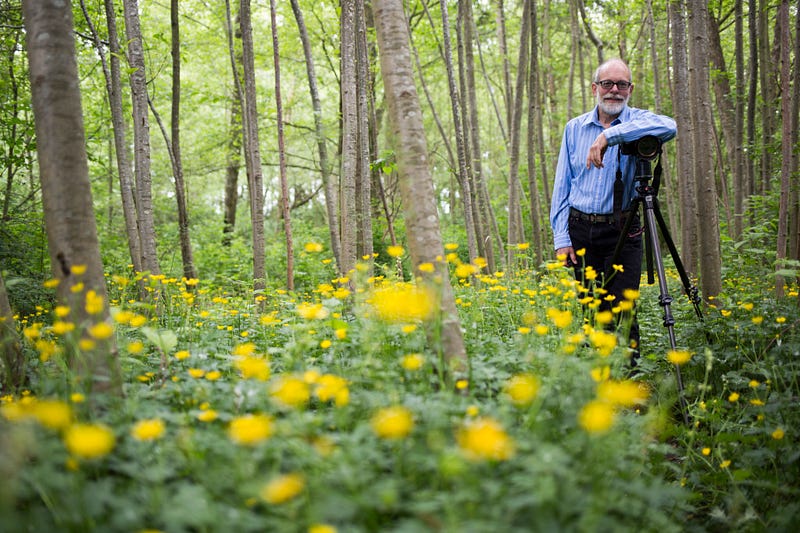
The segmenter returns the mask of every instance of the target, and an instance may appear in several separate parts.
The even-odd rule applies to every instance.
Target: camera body
[[[636,140],[626,143],[620,145],[621,154],[626,155],[633,155],[645,160],[655,160],[661,152],[662,141],[657,137],[650,135],[646,135]]]

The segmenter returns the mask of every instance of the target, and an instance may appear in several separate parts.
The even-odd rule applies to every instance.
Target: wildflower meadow
[[[0,531],[348,532],[715,531],[795,531],[800,522],[798,419],[800,341],[797,285],[776,302],[763,277],[727,272],[725,293],[705,305],[703,320],[696,317],[675,273],[670,271],[679,348],[669,346],[655,286],[646,285],[604,313],[598,310],[602,289],[590,295],[557,260],[533,269],[526,246],[518,247],[513,272],[488,272],[483,263],[463,263],[457,243],[447,245],[447,257],[468,354],[467,372],[450,376],[438,341],[437,293],[423,290],[397,271],[405,255],[400,247],[364,259],[349,278],[337,277],[323,246],[310,242],[300,256],[306,287],[292,293],[276,287],[259,294],[219,280],[191,280],[126,271],[107,272],[109,301],[82,294],[88,312],[109,309],[111,320],[91,329],[61,320],[69,313],[55,304],[16,317],[27,358],[29,382],[24,390],[6,392],[0,399]],[[79,354],[96,339],[113,339],[121,370],[122,396],[90,391],[72,373],[65,354]],[[642,358],[633,374],[623,333],[637,310],[642,327]],[[676,366],[680,368],[684,391],[676,386]],[[146,285],[148,298],[137,298],[138,286]]]

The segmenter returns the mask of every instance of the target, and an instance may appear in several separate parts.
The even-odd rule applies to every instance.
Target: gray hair
[[[622,59],[618,58],[613,58],[603,62],[602,64],[598,66],[594,73],[592,78],[592,82],[595,83],[599,81],[599,76],[601,71],[605,68],[612,63],[619,63],[623,65],[627,69],[628,73],[628,81],[632,81],[632,74],[630,69],[626,63]]]

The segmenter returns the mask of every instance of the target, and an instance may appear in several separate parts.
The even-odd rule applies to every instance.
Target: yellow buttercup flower
[[[401,439],[409,435],[414,426],[412,413],[408,409],[402,406],[395,406],[381,409],[371,418],[371,427],[377,436],[384,439]]]
[[[598,398],[616,406],[631,407],[635,405],[644,403],[650,394],[641,383],[630,381],[622,381],[606,380],[598,384],[597,391]]]
[[[422,367],[424,363],[424,359],[422,355],[416,353],[414,354],[409,354],[403,357],[401,361],[401,366],[406,370],[410,371],[414,371],[418,370]]]
[[[330,313],[321,303],[312,304],[307,302],[298,305],[296,311],[303,319],[310,320],[321,320],[327,318]]]
[[[337,529],[334,526],[326,524],[313,524],[308,528],[308,533],[337,533]]]
[[[304,250],[309,253],[318,253],[322,251],[323,249],[323,245],[319,243],[315,242],[309,242],[304,245]]]
[[[160,419],[144,419],[136,423],[131,430],[131,436],[135,439],[141,441],[152,441],[161,438],[164,434],[166,429],[164,421]]]
[[[392,323],[410,323],[427,319],[434,311],[435,303],[433,295],[428,291],[409,284],[399,283],[376,289],[372,294],[369,302],[380,320]]]
[[[315,395],[323,402],[332,400],[338,406],[346,405],[349,401],[349,391],[347,387],[347,381],[343,378],[330,374],[326,374],[319,377],[315,384]]]
[[[310,398],[310,389],[309,384],[299,377],[289,375],[279,377],[272,384],[270,390],[270,396],[282,405],[289,407],[301,407],[306,405]]]
[[[785,431],[781,428],[779,427],[773,431],[771,435],[773,439],[778,440],[779,440],[783,439],[785,435]]]
[[[98,340],[104,340],[109,338],[114,335],[114,330],[112,326],[106,322],[98,322],[89,328],[88,333],[94,338]]]
[[[672,363],[676,365],[681,365],[687,363],[691,358],[691,352],[684,350],[669,350],[667,353],[667,359]]]
[[[457,442],[466,457],[472,460],[488,460],[501,461],[510,459],[515,454],[515,443],[498,422],[492,418],[484,417],[468,421],[462,429],[457,433]]]
[[[94,290],[90,290],[86,292],[85,301],[85,309],[88,314],[93,315],[98,314],[102,312],[104,308],[104,297],[100,295]]]
[[[113,431],[107,426],[100,424],[86,424],[83,423],[70,426],[67,430],[64,436],[64,441],[68,451],[74,456],[79,458],[90,459],[98,458],[110,453],[115,444],[115,439]]]
[[[249,414],[232,419],[228,428],[228,435],[231,440],[238,444],[252,446],[268,439],[273,433],[273,420],[270,416]]]
[[[613,406],[604,401],[594,400],[584,406],[579,413],[578,418],[579,425],[586,431],[593,434],[603,433],[609,430],[613,424],[615,416]]]
[[[305,482],[303,476],[297,473],[292,473],[279,476],[273,479],[263,486],[259,494],[262,499],[269,504],[276,505],[282,504],[287,502],[299,495],[303,490],[305,486]]]
[[[505,383],[504,390],[505,394],[510,398],[512,403],[517,406],[526,406],[531,404],[537,397],[540,387],[540,381],[536,376],[529,374],[519,374],[514,376]]]
[[[392,246],[387,247],[387,253],[390,257],[397,258],[401,257],[404,253],[404,248],[398,245],[394,245]]]
[[[260,357],[247,356],[245,357],[241,357],[235,360],[234,365],[240,372],[242,379],[253,379],[261,381],[265,381],[269,379],[270,373],[270,367],[267,359]]]
[[[32,414],[37,421],[42,425],[50,429],[59,430],[63,429],[69,426],[72,421],[72,408],[67,404],[58,400],[39,400],[31,405]]]

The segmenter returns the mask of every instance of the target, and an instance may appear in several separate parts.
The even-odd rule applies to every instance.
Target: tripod
[[[671,308],[673,298],[669,294],[659,239],[659,230],[673,259],[686,293],[693,305],[695,312],[702,322],[703,319],[698,289],[691,282],[684,268],[663,217],[656,197],[660,183],[660,162],[657,167],[655,180],[651,168],[651,161],[661,155],[660,143],[657,149],[645,155],[636,154],[636,172],[635,176],[637,196],[632,200],[630,213],[625,222],[615,249],[612,264],[618,264],[625,240],[630,230],[635,215],[641,205],[643,213],[646,263],[648,284],[654,284],[654,268],[658,278],[660,292],[659,305],[663,308],[664,324],[668,331],[670,346],[673,350],[678,349],[674,329],[675,321]],[[681,411],[685,424],[689,424],[688,411],[680,368],[678,365],[674,365]]]

